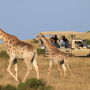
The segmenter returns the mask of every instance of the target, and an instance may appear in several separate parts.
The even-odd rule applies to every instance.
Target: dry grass
[[[90,84],[89,86],[90,82],[90,57],[71,57],[70,56],[69,61],[72,67],[72,77],[69,72],[67,78],[61,78],[57,69],[56,65],[53,65],[50,75],[48,84],[52,86],[54,89],[55,90],[90,90]],[[4,85],[11,84],[16,86],[16,82],[15,81],[6,70],[8,65],[8,59],[2,58],[4,59],[0,58],[0,85]],[[40,78],[46,81],[47,82],[48,77],[47,75],[49,63],[49,61],[47,57],[41,55],[41,56],[39,55],[37,59],[38,61],[39,68]],[[22,61],[18,61],[19,70],[18,71],[19,76],[18,74],[18,76],[21,81],[25,75],[25,74],[27,70],[25,63]],[[29,78],[37,77],[36,76],[36,74],[34,68],[33,69],[30,73],[28,77]],[[3,45],[0,45],[0,51],[5,50],[5,45],[3,49]],[[37,43],[36,45],[35,43],[36,47],[38,47]],[[12,70],[14,69],[12,64]],[[62,74],[63,74],[62,68],[61,70]],[[88,38],[89,40],[89,37]]]
[[[53,65],[50,75],[48,84],[55,88],[53,89],[56,90],[90,90],[90,84],[89,86],[90,82],[90,62],[89,57],[71,57],[70,56],[69,61],[72,67],[72,77],[68,72],[68,77],[66,78],[60,78],[60,76],[57,69],[56,65]],[[8,63],[8,59],[4,60],[6,59],[0,59],[0,85],[4,85],[9,84],[16,85],[16,83],[14,79],[9,75],[9,72],[8,74],[6,70]],[[43,56],[38,56],[38,58],[37,58],[39,66],[40,78],[45,80],[46,82],[48,78],[47,75],[47,74],[49,63],[48,58]],[[18,61],[19,71],[18,70],[19,75],[19,79],[21,79],[22,80],[26,72],[26,68],[27,69],[23,61]],[[36,74],[34,68],[33,69],[30,73],[28,77],[29,78],[36,77]],[[62,69],[61,72],[63,73]]]
[[[86,39],[90,39],[90,32],[87,32],[84,36],[83,38]]]
[[[76,35],[76,38],[87,39],[89,39],[90,41],[90,32],[86,32],[85,34],[81,35]]]

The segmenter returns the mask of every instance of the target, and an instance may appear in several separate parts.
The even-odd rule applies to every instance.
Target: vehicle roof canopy
[[[41,32],[41,34],[46,35],[66,35],[64,36],[71,35],[82,35],[86,32],[82,32],[70,31],[49,31],[47,32]]]

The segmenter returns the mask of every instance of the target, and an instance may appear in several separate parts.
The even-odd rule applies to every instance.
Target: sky
[[[0,28],[1,28],[6,32],[10,34],[16,35],[19,38],[23,40],[35,38],[37,33],[48,31],[76,31],[85,32],[90,30],[90,0],[0,0]]]

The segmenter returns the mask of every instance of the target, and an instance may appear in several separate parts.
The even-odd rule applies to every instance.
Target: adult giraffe
[[[14,79],[18,82],[19,82],[17,72],[18,71],[17,60],[23,59],[24,60],[28,70],[27,71],[27,72],[23,80],[23,82],[24,82],[29,74],[30,70],[32,69],[31,65],[33,64],[33,65],[35,69],[37,74],[37,78],[39,79],[38,66],[36,58],[37,56],[37,51],[33,45],[29,43],[27,43],[18,39],[16,36],[12,35],[9,34],[5,32],[1,29],[0,30],[0,39],[4,41],[3,42],[6,44],[7,50],[7,52],[10,58],[9,60],[9,64],[7,70]],[[15,69],[15,74],[16,72],[15,76],[11,71],[10,69],[12,64],[14,63]]]
[[[69,54],[66,53],[59,50],[58,49],[58,48],[51,44],[44,35],[40,33],[41,34],[37,35],[37,38],[39,38],[43,41],[44,45],[48,50],[49,51],[49,55],[48,55],[50,59],[50,62],[48,71],[48,75],[49,75],[52,65],[53,61],[56,65],[57,63],[57,66],[60,73],[60,64],[62,67],[64,72],[64,76],[66,76],[67,68],[68,66],[69,71],[71,69],[70,64],[66,61],[68,60],[66,60],[69,55]],[[66,68],[66,66],[67,66],[67,67]]]

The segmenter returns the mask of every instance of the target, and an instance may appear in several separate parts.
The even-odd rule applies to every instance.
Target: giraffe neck
[[[70,55],[66,53],[59,50],[54,46],[44,37],[42,37],[42,40],[44,44],[50,53],[50,54],[54,55],[55,54],[60,54],[65,56],[69,56]]]
[[[9,34],[0,29],[0,38],[4,43],[9,44],[13,44],[17,41],[19,40],[16,36],[12,35]]]
[[[53,51],[55,48],[57,51],[57,48],[50,43],[47,39],[46,37],[42,37],[42,40],[44,44],[49,51]]]

